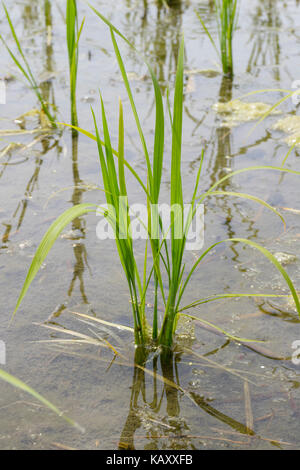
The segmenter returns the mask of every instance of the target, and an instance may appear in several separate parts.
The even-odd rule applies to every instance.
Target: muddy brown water
[[[112,449],[122,448],[151,449],[257,449],[299,448],[300,368],[287,359],[293,352],[292,343],[300,338],[299,320],[292,303],[271,299],[243,299],[204,304],[190,313],[216,324],[236,336],[265,340],[264,348],[252,350],[202,328],[195,323],[193,331],[185,329],[170,364],[150,354],[143,369],[135,367],[131,333],[114,331],[122,342],[119,346],[126,358],[113,360],[113,353],[90,346],[70,346],[36,342],[62,336],[35,325],[51,319],[57,324],[89,335],[91,327],[72,316],[70,310],[87,314],[132,327],[129,299],[113,241],[100,242],[96,236],[97,217],[92,215],[76,220],[59,239],[29,291],[12,325],[7,327],[30,262],[43,233],[62,211],[76,203],[102,201],[96,187],[101,181],[95,144],[81,135],[76,143],[69,133],[47,135],[36,132],[38,124],[35,114],[28,116],[24,123],[14,121],[38,105],[1,45],[0,66],[1,78],[7,77],[7,105],[0,105],[0,290],[0,339],[6,343],[7,361],[3,368],[30,384],[83,426],[86,431],[82,434],[23,394],[0,382],[0,447],[4,449],[57,448]],[[298,24],[300,19],[299,1],[260,0],[241,1],[239,25],[234,44],[235,80],[223,79],[219,71],[218,60],[194,13],[196,7],[214,33],[216,28],[211,1],[119,1],[117,9],[107,2],[97,0],[93,4],[116,25],[153,64],[165,97],[167,87],[173,88],[180,34],[184,31],[186,44],[183,157],[182,168],[185,196],[188,201],[203,147],[205,158],[201,187],[204,191],[220,177],[234,170],[254,165],[280,165],[288,150],[284,134],[271,128],[279,116],[270,116],[249,135],[254,122],[245,122],[232,128],[221,126],[223,120],[213,109],[213,105],[265,87],[290,89],[300,69]],[[281,210],[287,221],[286,233],[279,218],[249,201],[216,197],[207,200],[205,212],[205,247],[220,239],[238,236],[261,242],[274,253],[286,253],[298,257],[285,267],[299,289],[300,279],[300,197],[298,176],[261,171],[244,174],[226,181],[221,190],[246,192],[261,197]],[[144,177],[145,167],[136,131],[106,26],[85,5],[79,5],[80,17],[87,16],[79,57],[78,110],[80,126],[92,131],[91,104],[99,111],[98,88],[102,91],[113,137],[117,137],[117,97],[123,97],[126,117],[126,157]],[[60,121],[69,122],[67,54],[61,2],[32,0],[17,3],[7,0],[11,15],[46,99],[56,104]],[[195,274],[183,303],[214,294],[246,292],[288,293],[285,283],[267,260],[244,246],[230,244],[216,249]],[[146,137],[151,148],[153,137],[153,93],[146,69],[139,58],[120,42]],[[162,199],[168,199],[170,162],[170,131],[166,134],[166,156],[163,175]],[[258,94],[253,100],[272,104],[282,96],[278,92]],[[282,116],[297,115],[299,108],[290,99],[281,108]],[[288,158],[287,167],[299,171],[299,149],[295,149]],[[2,10],[0,17],[1,32],[13,47]],[[140,194],[134,182],[130,181],[131,200],[139,201]],[[198,254],[189,251],[187,260],[191,263]],[[142,245],[137,245],[138,254],[143,257]]]

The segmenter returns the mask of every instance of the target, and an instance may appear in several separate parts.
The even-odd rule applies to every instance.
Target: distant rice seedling
[[[67,0],[66,11],[66,32],[68,52],[69,63],[70,79],[70,90],[71,112],[71,121],[74,126],[78,125],[76,97],[77,76],[78,68],[78,62],[79,42],[84,23],[84,18],[79,28],[78,17],[77,4],[76,0]]]
[[[71,110],[71,121],[74,126],[78,125],[76,97],[76,93],[78,66],[78,62],[79,42],[84,24],[84,18],[79,28],[77,5],[77,0],[67,0],[66,5],[66,38],[68,51],[69,69],[70,94]],[[56,119],[54,115],[52,115],[49,109],[49,104],[43,98],[41,92],[25,54],[24,53],[7,9],[4,3],[3,5],[7,20],[13,37],[21,58],[21,62],[9,47],[1,34],[0,33],[0,38],[14,62],[33,90],[40,103],[42,110],[47,117],[51,125],[56,129]]]
[[[6,17],[13,37],[21,58],[20,61],[9,47],[7,43],[4,39],[0,33],[0,38],[14,62],[24,77],[27,81],[34,92],[37,98],[40,103],[42,111],[47,117],[51,125],[56,129],[56,122],[55,116],[50,113],[49,108],[49,103],[46,103],[43,98],[36,80],[34,76],[28,61],[24,53],[17,35],[9,14],[7,8],[3,2],[3,9],[4,7]]]
[[[212,36],[208,30],[203,20],[197,11],[196,13],[204,30],[221,60],[223,73],[227,76],[232,77],[233,75],[233,58],[232,45],[234,32],[236,28],[238,16],[237,8],[238,4],[238,0],[214,0],[216,17],[218,29],[219,49],[218,49]]]

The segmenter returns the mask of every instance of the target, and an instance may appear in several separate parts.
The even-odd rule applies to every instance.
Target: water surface
[[[7,78],[7,106],[1,105],[0,130],[27,130],[31,133],[1,135],[0,170],[0,337],[7,345],[7,370],[30,384],[83,426],[87,430],[83,435],[23,394],[2,383],[0,399],[0,447],[6,449],[21,448],[148,449],[299,448],[299,366],[273,357],[291,357],[293,341],[300,339],[299,320],[293,306],[285,301],[262,299],[243,299],[206,304],[192,313],[238,336],[265,340],[269,354],[261,354],[194,325],[194,336],[182,339],[169,365],[150,355],[143,370],[135,367],[131,334],[115,332],[122,340],[121,350],[128,360],[113,359],[113,353],[88,346],[73,348],[36,342],[61,336],[34,324],[49,321],[91,335],[90,326],[80,322],[69,311],[76,311],[132,327],[131,312],[126,285],[113,242],[100,242],[96,237],[97,217],[91,215],[77,220],[63,233],[39,273],[10,328],[8,324],[28,267],[41,238],[51,222],[64,210],[79,202],[100,202],[103,197],[95,187],[102,184],[95,145],[85,137],[73,138],[69,132],[49,135],[39,133],[37,115],[15,120],[39,105],[2,46],[0,61],[0,75]],[[115,24],[153,65],[165,97],[167,88],[173,89],[180,35],[184,32],[186,45],[183,157],[182,164],[185,198],[189,199],[203,148],[205,157],[201,188],[205,190],[222,176],[240,168],[256,165],[280,165],[288,150],[283,133],[271,129],[279,116],[270,116],[249,135],[254,123],[244,123],[233,128],[222,127],[222,118],[213,111],[212,106],[263,88],[291,88],[300,65],[298,25],[300,12],[298,1],[258,0],[251,2],[242,1],[234,48],[234,82],[221,76],[217,57],[194,12],[196,7],[212,32],[216,33],[212,1],[120,1],[117,8],[107,2],[97,0],[93,4]],[[205,247],[220,239],[238,236],[262,243],[271,251],[299,255],[300,241],[300,198],[298,177],[265,171],[247,173],[226,181],[221,190],[247,192],[264,199],[281,210],[287,221],[286,233],[279,218],[249,201],[217,197],[207,200],[205,219]],[[80,17],[87,16],[79,55],[78,110],[80,126],[92,131],[91,105],[99,112],[98,88],[103,94],[111,132],[116,143],[118,96],[123,98],[126,118],[126,158],[145,177],[143,156],[107,28],[86,6],[80,4]],[[61,121],[69,122],[68,73],[63,14],[60,1],[34,0],[17,3],[6,0],[25,51],[40,82],[44,98],[55,104]],[[185,298],[185,303],[214,294],[248,292],[289,293],[283,279],[262,256],[241,245],[227,244],[216,249],[196,273]],[[151,149],[153,139],[154,97],[147,71],[141,60],[119,41],[148,143]],[[167,130],[162,200],[169,198],[170,134]],[[274,104],[282,95],[276,92],[260,94],[250,100]],[[285,266],[298,288],[300,280],[299,259]],[[291,100],[281,107],[282,116],[297,115],[298,109]],[[299,152],[296,148],[285,165],[299,171]],[[14,48],[2,10],[0,18],[1,32]],[[134,181],[130,180],[131,201],[139,201],[141,196]],[[187,262],[192,263],[198,253],[188,252]],[[251,420],[253,433],[246,429]]]

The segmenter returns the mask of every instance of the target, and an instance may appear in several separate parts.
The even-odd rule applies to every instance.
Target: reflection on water
[[[233,162],[231,148],[231,141],[232,137],[230,128],[224,127],[219,127],[214,130],[215,136],[216,148],[213,149],[214,157],[214,161],[210,172],[211,176],[211,185],[214,184],[228,173],[232,171],[233,167]],[[225,103],[232,100],[233,79],[225,77],[222,77],[219,93],[218,102]],[[229,190],[232,183],[229,178],[219,186],[221,190]]]
[[[183,352],[172,352],[168,351],[151,360],[146,356],[140,365],[141,358],[136,356],[131,389],[129,412],[122,431],[119,443],[119,449],[135,450],[135,438],[137,431],[142,427],[146,433],[144,449],[157,449],[159,440],[164,440],[164,448],[171,449],[195,449],[194,442],[196,438],[191,432],[191,426],[181,412],[180,402],[184,399],[190,399],[197,413],[205,413],[229,427],[242,436],[255,436],[254,430],[242,423],[220,411],[212,405],[211,400],[194,391],[188,392],[183,389],[180,384],[180,374],[178,366],[184,356]],[[152,384],[146,381],[146,372],[151,374]],[[165,407],[165,415],[163,419],[158,416],[163,412]],[[158,372],[160,367],[161,376]],[[142,438],[141,434],[136,437]]]
[[[38,139],[42,147],[35,159],[34,171],[26,185],[24,194],[18,204],[11,217],[11,221],[5,223],[5,230],[2,236],[2,241],[4,249],[10,240],[11,232],[17,233],[20,229],[24,220],[29,202],[33,196],[34,191],[38,189],[39,178],[44,159],[50,151],[56,148],[58,155],[62,150],[58,140],[47,137]],[[3,169],[0,173],[0,179],[3,175],[6,168],[8,168],[10,160],[14,154],[13,152],[8,152],[6,160],[3,164]]]
[[[40,85],[41,90],[43,99],[45,103],[51,104],[54,110],[56,109],[54,89],[51,77],[51,73],[55,72],[56,68],[53,55],[54,54],[53,47],[53,37],[52,39],[53,23],[52,6],[50,0],[44,0],[44,11],[46,31],[45,32],[45,51],[44,55],[45,59],[44,71],[50,74],[50,78],[44,80]]]
[[[270,392],[270,384],[264,382],[262,391],[257,392],[257,384],[251,379],[245,377],[235,369],[223,367],[227,379],[218,374],[218,369],[222,369],[221,365],[209,358],[214,351],[201,355],[196,353],[199,363],[190,358],[188,353],[195,354],[188,348],[179,349],[175,352],[166,352],[160,355],[145,353],[141,359],[141,351],[136,352],[133,371],[128,415],[123,426],[118,444],[118,448],[122,450],[147,449],[197,449],[199,441],[206,446],[206,442],[219,442],[221,447],[232,444],[240,446],[257,447],[263,442],[267,442],[272,446],[281,448],[284,443],[275,438],[268,437],[264,428],[260,423],[272,419],[272,413],[265,413],[255,419],[253,413],[253,405],[256,400],[264,401],[272,396],[278,396],[276,392]],[[205,365],[213,368],[211,374],[217,375],[220,382],[215,390],[215,397],[207,396],[205,389],[207,377],[204,371]],[[222,385],[230,388],[235,382],[229,378],[235,375],[239,380],[239,394],[222,394]],[[192,377],[191,370],[198,373],[202,380],[193,379],[189,383],[188,388],[181,384],[188,377]],[[233,414],[226,413],[225,403],[235,404]],[[186,402],[190,404],[191,411],[187,414]],[[204,432],[200,424],[205,422],[207,428]],[[193,415],[197,423],[195,434]],[[228,340],[221,348],[229,346]],[[236,405],[240,409],[237,414]],[[258,381],[258,374],[254,381]]]
[[[150,416],[160,413],[163,402],[164,395],[166,400],[166,409],[168,421],[163,427],[166,435],[175,433],[180,436],[185,431],[182,431],[182,424],[178,425],[179,421],[172,419],[180,416],[179,394],[182,390],[179,383],[179,379],[177,367],[177,362],[180,361],[180,355],[169,353],[169,355],[160,355],[160,364],[162,373],[163,385],[161,390],[157,383],[158,363],[158,357],[148,361],[146,356],[141,364],[140,357],[136,358],[135,363],[140,365],[135,366],[133,372],[132,389],[129,408],[129,412],[120,438],[119,449],[135,449],[134,440],[135,433],[143,424],[147,423],[150,430],[147,447],[152,449],[155,448],[155,443],[160,436],[154,436],[155,424],[151,430],[151,422],[155,421]],[[153,382],[152,386],[146,385],[145,374],[145,367],[149,368],[152,362],[151,376],[153,374]],[[140,354],[138,350],[136,357]],[[185,442],[183,449],[187,444]],[[141,399],[142,403],[138,403]]]
[[[32,199],[34,191],[38,189],[40,172],[46,155],[56,148],[58,156],[62,151],[59,140],[59,136],[41,135],[36,138],[30,145],[24,146],[28,153],[30,148],[39,143],[42,147],[35,159],[35,167],[32,175],[27,183],[24,195],[13,212],[12,219],[16,219],[15,225],[13,221],[5,223],[5,230],[2,236],[2,242],[5,248],[10,240],[10,236],[11,232],[17,233],[20,229],[24,220],[28,206],[29,201]],[[41,94],[45,103],[50,103],[54,109],[56,108],[53,81],[51,75],[57,69],[54,60],[53,37],[52,38],[53,24],[52,5],[50,0],[44,0],[43,8],[44,12],[45,30],[43,36],[43,51],[42,55],[43,59],[43,73],[47,78],[41,81],[40,86]],[[85,291],[83,276],[85,267],[88,267],[87,254],[84,243],[78,241],[72,245],[75,259],[73,276],[68,291],[68,298],[72,295],[76,281],[78,280],[83,303],[87,304],[88,300]],[[72,133],[72,170],[74,189],[71,200],[73,205],[81,204],[82,200],[82,196],[85,191],[82,187],[82,181],[79,174],[78,153],[78,134]],[[24,5],[22,17],[24,21],[24,30],[28,32],[32,31],[33,24],[38,24],[40,19],[39,10],[39,1]],[[72,229],[76,234],[76,240],[85,239],[85,230],[84,219],[79,218],[72,221]],[[13,152],[8,151],[5,163],[2,162],[3,168],[0,174],[1,179],[13,155]],[[64,303],[57,308],[55,316],[58,316],[65,308]],[[21,129],[26,130],[26,116],[19,123]],[[38,122],[37,127],[42,123]],[[79,231],[81,235],[78,236]]]
[[[39,144],[43,147],[37,153],[33,172],[26,185],[24,194],[13,213],[10,222],[5,223],[5,230],[2,236],[2,242],[5,246],[10,240],[10,235],[13,229],[16,234],[20,229],[25,217],[29,202],[33,195],[34,191],[38,189],[40,172],[46,155],[56,148],[58,157],[62,150],[58,138],[51,134],[43,136],[43,131],[34,140],[27,145],[21,146],[20,153],[29,153],[31,148]],[[46,28],[43,37],[43,71],[50,72],[54,70],[52,41],[48,31],[52,28],[52,21],[51,4],[49,0],[45,0],[44,4],[45,22]],[[22,16],[24,23],[24,30],[31,33],[33,25],[39,22],[39,13],[38,2],[31,2],[28,4],[24,5]],[[41,94],[45,102],[49,102],[52,94],[52,104],[54,104],[54,92],[52,80],[45,80],[40,85]],[[31,116],[35,116],[35,110],[28,112],[28,117],[25,115],[20,117],[17,122],[21,130],[26,131],[27,123],[27,119],[30,121]],[[15,153],[9,150],[6,153],[6,160],[0,163],[4,166],[0,172],[0,179],[3,177],[4,173],[9,167],[11,159]],[[36,122],[37,133],[38,135],[41,124],[40,115]],[[12,222],[16,219],[15,223]]]
[[[85,237],[85,223],[84,219],[79,217],[72,222],[72,230],[77,234],[75,239],[79,239],[82,241],[74,243],[73,248],[75,261],[74,268],[74,273],[68,291],[69,298],[72,294],[76,280],[78,279],[83,303],[87,305],[88,301],[85,291],[83,276],[85,267],[89,268],[87,260],[87,252],[83,241]],[[72,169],[74,185],[74,189],[71,200],[74,206],[78,204],[82,203],[82,196],[85,191],[82,187],[82,180],[80,179],[78,163],[78,136],[76,133],[72,133]],[[81,235],[77,236],[79,232]]]
[[[232,150],[232,141],[234,137],[231,128],[224,125],[218,127],[217,124],[213,130],[212,142],[213,142],[209,164],[210,186],[212,186],[224,177],[234,171],[235,156]],[[230,196],[224,197],[217,196],[215,204],[219,207],[224,218],[224,226],[226,229],[226,238],[233,238],[239,235],[234,227],[237,216],[243,225],[247,227],[247,238],[254,239],[257,237],[258,231],[254,221],[249,218],[245,219],[240,208],[239,200],[236,198],[231,199]],[[233,78],[222,76],[217,103],[227,103],[233,99]],[[218,185],[217,189],[223,191],[236,191],[234,180],[230,177]],[[230,248],[233,254],[232,260],[236,262],[239,260],[239,254],[235,244],[231,244]]]
[[[79,281],[79,288],[81,295],[82,304],[89,304],[89,302],[85,291],[84,276],[86,267],[91,275],[91,271],[88,262],[88,256],[84,240],[86,236],[86,228],[85,219],[82,217],[78,217],[72,221],[72,228],[67,237],[73,241],[73,251],[74,257],[73,270],[73,274],[67,293],[68,300],[72,297],[76,281]],[[71,200],[73,206],[83,203],[82,202],[83,195],[86,190],[83,182],[80,178],[78,156],[78,146],[79,136],[76,131],[70,133],[71,137],[72,147],[72,161],[73,189]],[[66,308],[68,301],[66,301],[58,306],[52,314],[51,318],[58,318]]]
[[[153,63],[153,69],[161,85],[162,92],[164,93],[173,77],[177,66],[177,61],[180,42],[180,38],[182,31],[182,15],[186,7],[186,2],[179,0],[159,0],[155,1],[143,0],[143,15],[139,8],[134,8],[134,1],[128,0],[127,3],[130,10],[125,16],[124,27],[127,33],[127,37],[136,48],[147,56],[151,55],[151,63]]]
[[[280,57],[281,59],[280,34],[282,23],[280,17],[279,6],[277,0],[268,0],[259,2],[251,15],[255,29],[250,35],[250,43],[252,47],[249,59],[248,61],[247,72],[256,75],[258,67],[272,65],[273,75],[275,80],[280,81]]]
[[[214,148],[214,155],[211,159],[212,164],[211,173],[211,185],[215,184],[220,179],[233,170],[233,164],[234,160],[232,156],[231,147],[231,141],[232,137],[230,128],[224,127],[220,127],[215,129],[216,138],[215,138],[217,149]],[[226,198],[217,198],[217,204],[221,209],[225,219],[224,223],[227,229],[227,238],[234,238],[236,234],[232,226],[233,213],[231,205]],[[219,94],[219,102],[224,103],[232,100],[233,79],[223,76],[220,87]],[[225,191],[229,191],[233,189],[232,187],[233,183],[231,179],[223,181],[219,187],[220,190]],[[231,244],[231,249],[233,253],[233,260],[238,261],[238,252],[235,248],[235,244]],[[234,208],[238,213],[238,204],[233,203]]]

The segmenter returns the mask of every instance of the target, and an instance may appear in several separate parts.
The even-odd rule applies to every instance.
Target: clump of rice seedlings
[[[10,48],[7,43],[4,39],[0,33],[0,38],[14,62],[20,71],[27,81],[34,92],[37,98],[40,103],[42,111],[47,118],[52,127],[56,128],[55,116],[50,113],[49,108],[49,104],[45,102],[40,91],[40,89],[34,76],[28,61],[24,53],[17,35],[9,14],[7,8],[3,2],[3,9],[4,7],[6,17],[14,40],[21,58],[20,61]]]
[[[69,62],[70,84],[71,117],[71,121],[74,126],[78,125],[76,97],[77,75],[78,67],[78,63],[79,41],[84,23],[84,18],[79,28],[77,5],[77,0],[67,0],[66,9],[66,30],[68,53]]]
[[[222,69],[225,76],[232,77],[233,75],[233,51],[232,46],[234,33],[236,28],[238,15],[237,8],[238,0],[214,0],[216,17],[218,29],[219,50],[212,36],[208,30],[203,20],[197,11],[196,13],[204,30],[210,40],[220,59],[222,64]]]
[[[103,99],[100,95],[100,111],[102,119],[102,129],[99,128],[95,111],[92,112],[95,129],[95,135],[77,127],[69,126],[93,139],[97,144],[105,196],[105,205],[101,204],[97,209],[104,215],[112,228],[120,260],[128,286],[133,316],[135,344],[141,346],[151,345],[167,347],[166,352],[172,347],[179,313],[197,306],[220,299],[244,297],[281,297],[275,294],[222,294],[196,300],[188,305],[182,305],[182,299],[194,273],[208,253],[221,243],[242,243],[258,250],[274,265],[284,278],[292,294],[297,310],[300,316],[300,302],[292,280],[273,254],[260,245],[247,239],[235,238],[219,241],[204,249],[192,267],[188,271],[185,263],[184,256],[187,249],[187,238],[190,227],[197,214],[198,205],[203,203],[210,196],[226,196],[243,198],[258,203],[272,211],[284,221],[280,213],[264,201],[253,195],[218,190],[224,181],[237,175],[251,170],[260,171],[271,170],[300,175],[300,173],[286,168],[267,166],[258,166],[237,170],[223,177],[205,192],[201,193],[200,188],[201,171],[204,157],[203,153],[195,179],[195,183],[187,217],[184,217],[184,199],[182,174],[181,170],[184,70],[184,42],[182,38],[179,52],[175,83],[173,110],[168,109],[171,125],[172,140],[170,186],[170,226],[166,232],[160,216],[153,210],[160,198],[164,154],[165,112],[160,87],[150,65],[146,62],[153,83],[156,110],[153,154],[149,152],[116,37],[121,37],[131,48],[135,50],[125,37],[99,12],[93,8],[94,12],[108,25],[114,50],[139,134],[147,171],[147,179],[145,183],[125,158],[124,127],[125,126],[122,103],[119,103],[118,147],[114,149],[111,138]],[[64,212],[50,227],[43,238],[33,259],[15,309],[15,314],[30,285],[54,243],[64,228],[74,219],[84,214],[96,211],[96,205],[87,203],[76,205]],[[139,269],[131,227],[132,217],[128,200],[127,179],[128,171],[133,176],[143,192],[148,214],[148,223],[146,231],[144,266]],[[149,285],[152,278],[154,282],[154,291],[152,295],[153,313],[151,323],[146,317],[145,307],[150,295]],[[160,302],[164,312],[161,323],[158,318],[158,302]],[[152,265],[147,264],[150,247],[152,256]],[[166,239],[169,232],[170,241]]]

